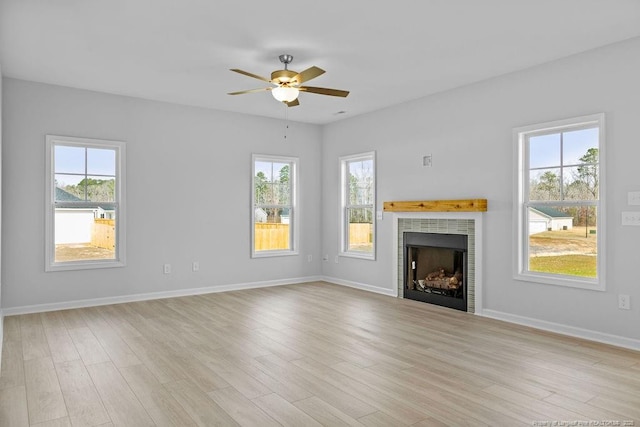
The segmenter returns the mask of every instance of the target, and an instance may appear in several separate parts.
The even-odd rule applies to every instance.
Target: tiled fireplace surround
[[[394,253],[392,257],[394,263],[393,270],[394,281],[397,282],[397,296],[403,298],[404,279],[403,274],[404,263],[403,232],[417,232],[447,234],[460,234],[468,236],[467,296],[467,312],[481,314],[482,302],[482,214],[478,212],[395,212],[393,216],[394,234],[395,238]]]

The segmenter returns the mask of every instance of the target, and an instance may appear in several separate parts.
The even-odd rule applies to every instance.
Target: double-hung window
[[[297,255],[297,192],[298,158],[289,157],[262,155],[252,155],[252,211],[251,215],[252,257],[291,255]]]
[[[517,180],[514,211],[516,243],[515,278],[537,282],[600,290],[604,290],[604,204],[602,191],[604,184],[604,114],[588,116],[536,125],[515,129]]]
[[[341,244],[340,255],[371,259],[375,259],[375,208],[376,204],[375,197],[376,193],[375,178],[375,151],[349,156],[340,157],[341,179]]]
[[[46,139],[46,271],[67,270],[124,266],[125,262],[124,227],[124,164],[125,146],[123,142],[48,135]]]

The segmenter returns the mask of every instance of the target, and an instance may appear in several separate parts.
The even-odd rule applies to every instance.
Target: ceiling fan
[[[273,84],[275,86],[228,93],[230,95],[236,95],[266,91],[270,91],[276,100],[285,103],[288,107],[299,106],[298,96],[300,92],[306,92],[331,96],[346,97],[349,93],[348,91],[318,87],[306,86],[302,86],[302,84],[325,73],[325,71],[317,67],[313,66],[299,73],[288,69],[288,65],[292,62],[294,56],[287,54],[279,55],[279,59],[284,65],[284,70],[277,70],[272,72],[270,80],[264,77],[238,69],[230,69],[232,71]]]

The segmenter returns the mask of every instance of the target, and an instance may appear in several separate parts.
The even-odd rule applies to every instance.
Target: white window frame
[[[299,224],[298,217],[298,182],[299,158],[295,157],[256,154],[252,154],[251,179],[251,203],[250,207],[251,215],[250,230],[251,240],[251,257],[256,258],[285,256],[293,256],[299,254],[298,249]],[[282,163],[290,163],[292,166],[289,177],[290,179],[290,205],[260,205],[260,206],[272,208],[289,208],[289,249],[285,250],[255,250],[255,212],[258,205],[255,199],[255,182],[256,170],[255,166],[258,161]]]
[[[605,201],[606,188],[605,155],[605,118],[604,113],[590,115],[521,127],[514,129],[513,134],[515,148],[514,153],[515,175],[513,216],[514,220],[514,279],[518,280],[577,288],[601,291],[606,290],[605,273],[606,262],[605,255],[606,233],[605,226],[606,222]],[[597,210],[597,278],[590,278],[529,271],[527,267],[529,258],[528,231],[529,223],[528,219],[529,163],[527,146],[529,137],[547,134],[563,132],[597,126],[599,130],[598,162],[599,172],[599,199],[591,203]],[[573,205],[583,206],[588,204],[583,202],[561,201],[548,201],[549,205]],[[537,201],[534,204],[546,204]]]
[[[125,142],[117,141],[50,135],[46,135],[45,194],[45,213],[46,217],[45,226],[45,272],[59,271],[122,267],[126,265],[126,241],[125,170]],[[116,157],[116,178],[115,199],[114,203],[116,211],[115,246],[115,259],[103,260],[83,260],[59,262],[55,262],[55,212],[56,206],[67,206],[71,204],[78,207],[87,206],[95,206],[96,202],[56,202],[55,198],[54,155],[54,149],[56,145],[73,146],[87,148],[111,149],[115,151]]]
[[[339,157],[341,197],[340,210],[340,230],[339,243],[340,241],[339,256],[372,260],[376,260],[377,224],[376,206],[377,194],[377,175],[376,152],[372,151]],[[349,205],[350,184],[348,178],[348,163],[362,160],[371,160],[373,164],[373,199],[371,204],[363,205]],[[351,208],[372,208],[372,244],[373,248],[371,253],[349,250],[349,227],[348,210]]]

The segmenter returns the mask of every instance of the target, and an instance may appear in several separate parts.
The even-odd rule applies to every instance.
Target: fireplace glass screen
[[[404,297],[416,300],[444,306],[460,310],[467,311],[467,236],[450,234],[405,232],[404,237],[404,258],[405,262],[404,279]]]

